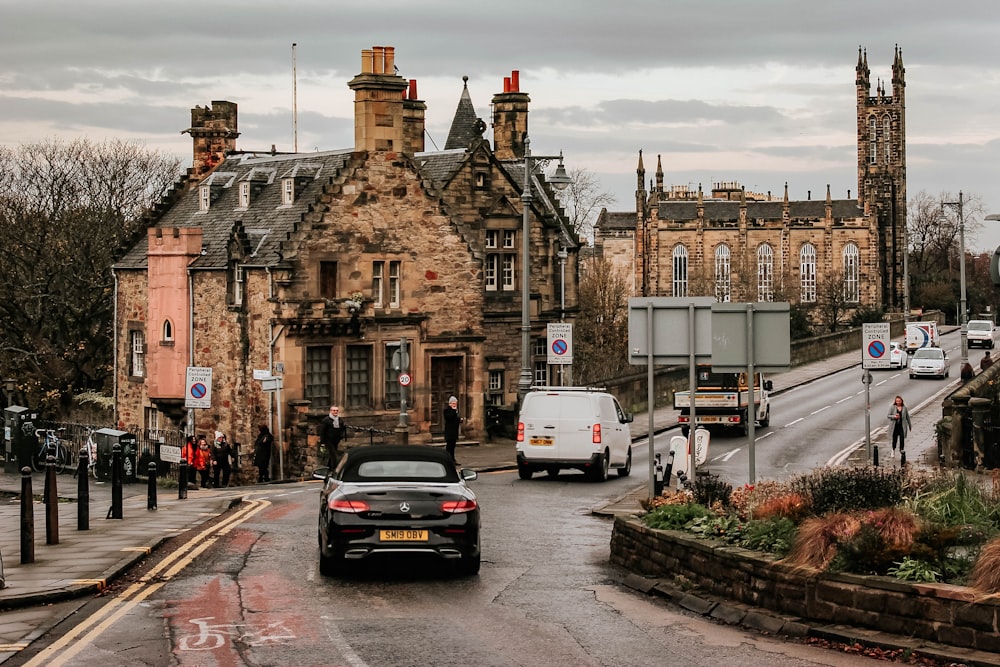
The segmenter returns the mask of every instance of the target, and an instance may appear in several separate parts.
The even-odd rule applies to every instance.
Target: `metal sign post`
[[[864,323],[862,335],[863,382],[866,388],[865,409],[865,435],[867,460],[869,465],[873,464],[873,449],[871,439],[870,414],[870,388],[872,380],[870,369],[882,369],[890,367],[890,325],[887,321],[877,323]]]

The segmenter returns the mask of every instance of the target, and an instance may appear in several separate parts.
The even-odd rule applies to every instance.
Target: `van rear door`
[[[594,449],[591,427],[597,419],[595,412],[595,402],[589,394],[568,392],[547,394],[539,392],[527,398],[520,418],[525,427],[524,440],[519,447],[528,459],[536,458],[566,460],[587,460]]]

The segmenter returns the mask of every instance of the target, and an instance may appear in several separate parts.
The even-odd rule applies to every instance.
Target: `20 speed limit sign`
[[[410,385],[411,381],[411,376],[407,373],[400,373],[398,381],[401,386],[406,387]]]

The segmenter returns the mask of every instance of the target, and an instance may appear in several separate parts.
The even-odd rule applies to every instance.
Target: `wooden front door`
[[[431,362],[431,390],[430,394],[431,424],[432,433],[439,434],[443,433],[443,410],[447,403],[449,397],[453,395],[459,399],[459,411],[463,416],[465,412],[462,390],[462,356],[452,356],[450,357],[432,357]]]

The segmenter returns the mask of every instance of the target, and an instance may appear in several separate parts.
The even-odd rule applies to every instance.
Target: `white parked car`
[[[949,374],[949,361],[946,353],[940,348],[931,348],[921,348],[915,351],[910,362],[909,371],[910,378],[930,376],[931,377],[946,378]]]
[[[895,369],[900,369],[905,368],[908,364],[908,356],[902,344],[898,342],[889,342],[889,352],[890,368]]]

